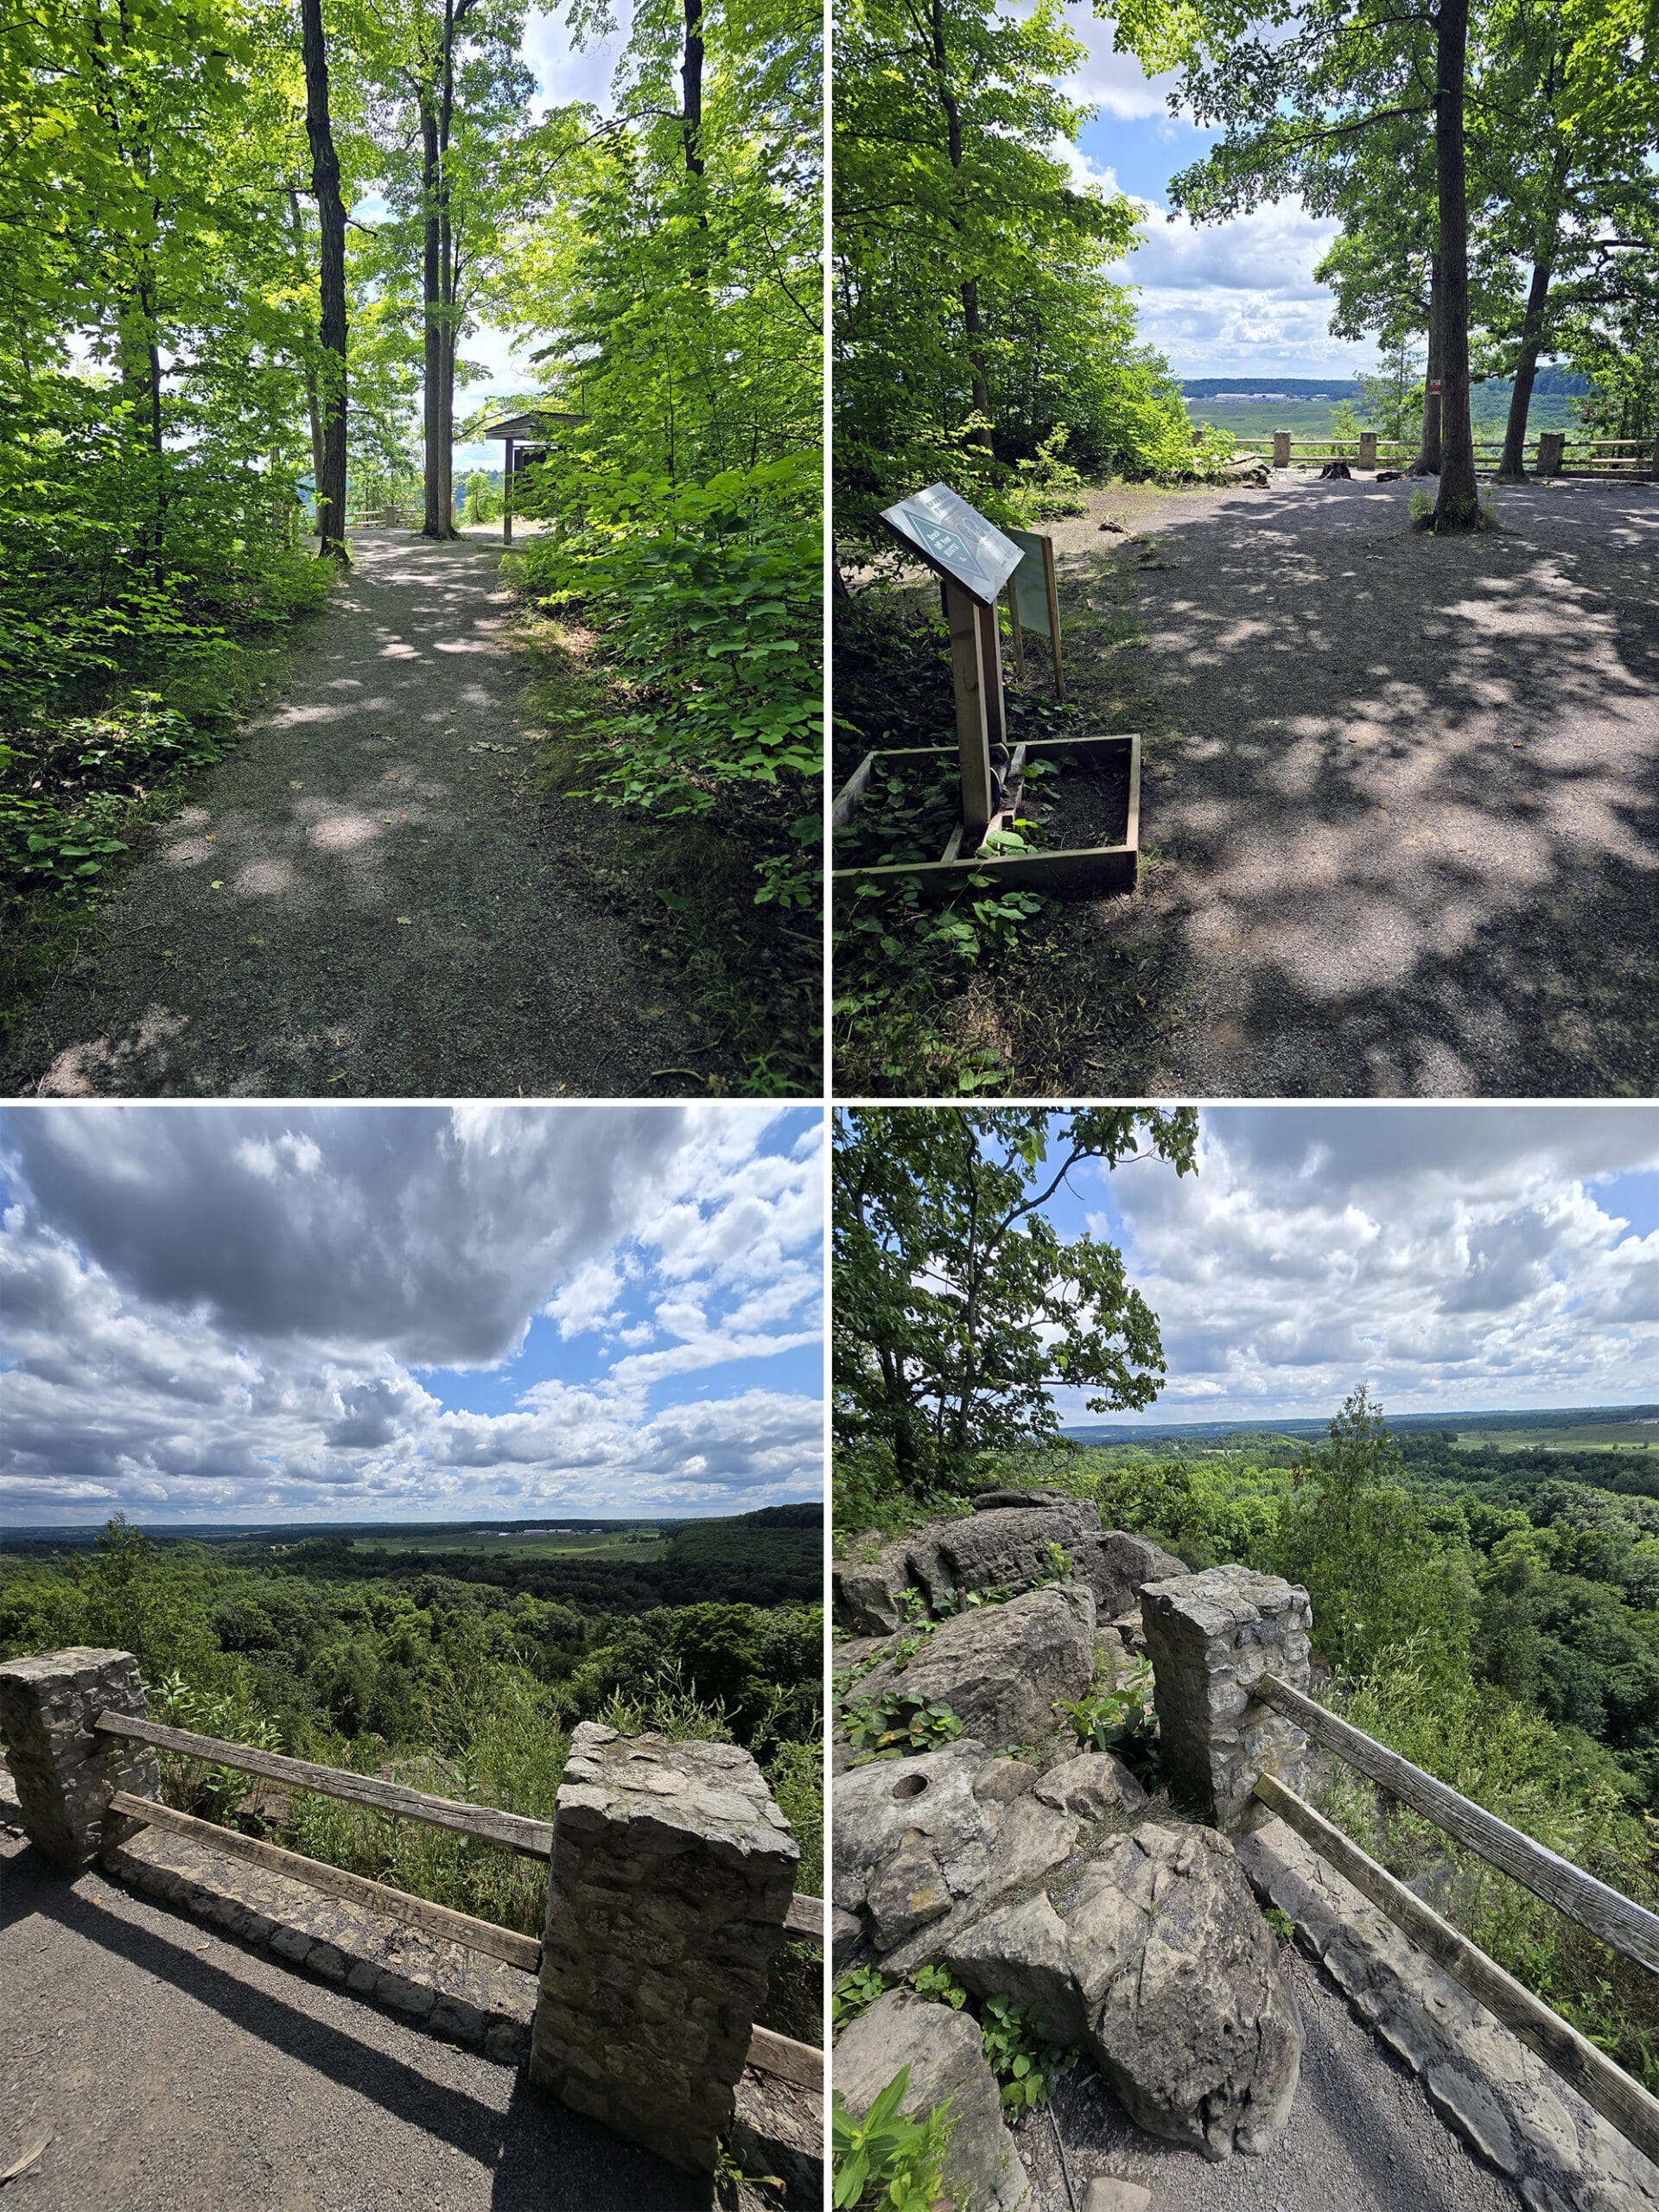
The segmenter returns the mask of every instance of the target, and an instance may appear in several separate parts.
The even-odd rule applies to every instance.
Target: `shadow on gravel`
[[[549,2206],[582,2212],[691,2212],[700,2201],[689,2178],[584,2118],[532,2093],[521,2072],[505,2113],[417,2071],[302,2010],[289,2006],[184,1948],[105,1910],[56,1874],[42,1871],[32,1850],[9,1862],[0,1905],[0,1929],[35,1916],[47,1920],[216,2013],[230,2026],[493,2171],[492,2212],[545,2212]],[[147,1897],[143,1906],[191,1932],[229,1938]],[[328,1990],[325,1993],[341,2008],[359,2009],[361,2000]],[[262,1961],[288,1973],[282,1961],[261,1950]],[[320,1987],[309,1976],[297,1976],[308,1992]]]
[[[1174,1089],[1205,1093],[1646,1093],[1655,1075],[1659,938],[1653,888],[1659,867],[1659,490],[1580,485],[1499,490],[1497,531],[1441,541],[1408,529],[1408,486],[1276,480],[1274,490],[1168,505],[1154,521],[1168,567],[1138,571],[1139,613],[1151,624],[1151,660],[1183,741],[1178,757],[1149,780],[1142,832],[1176,862],[1164,909],[1183,941],[1195,1016],[1174,1052]]]

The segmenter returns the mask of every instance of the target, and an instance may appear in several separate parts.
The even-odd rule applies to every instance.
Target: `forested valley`
[[[628,1732],[743,1744],[759,1760],[801,1847],[798,1891],[822,1895],[822,1510],[802,1505],[715,1521],[664,1525],[654,1562],[630,1562],[626,1544],[596,1557],[525,1561],[505,1534],[485,1549],[448,1548],[436,1529],[419,1553],[389,1545],[367,1528],[342,1538],[222,1535],[210,1541],[150,1537],[118,1516],[97,1536],[17,1535],[0,1541],[0,1659],[83,1643],[130,1650],[139,1658],[152,1719],[550,1820],[573,1726],[590,1718]],[[265,1789],[247,1776],[164,1757],[163,1796],[181,1808],[529,1935],[540,1935],[546,1871],[476,1840],[359,1810],[327,1798]],[[790,1942],[775,1961],[766,2024],[804,2041],[821,2040],[818,1953]]]
[[[504,416],[539,416],[513,480],[517,548],[503,562],[537,727],[519,804],[588,823],[569,868],[593,899],[618,906],[718,1039],[692,1086],[768,1093],[815,1086],[821,588],[820,33],[812,7],[645,0],[618,21],[602,0],[576,0],[550,20],[511,0],[387,7],[351,0],[99,0],[33,10],[0,30],[0,901],[6,939],[0,1015],[6,1021],[83,952],[97,910],[219,760],[327,608],[351,600],[353,545],[366,527],[437,548],[501,514],[490,472],[457,471],[454,452]],[[531,56],[555,24],[571,49],[616,54],[602,101],[541,94]],[[530,364],[522,391],[469,404],[486,339]],[[492,767],[456,746],[451,787]],[[513,754],[499,728],[469,751]]]

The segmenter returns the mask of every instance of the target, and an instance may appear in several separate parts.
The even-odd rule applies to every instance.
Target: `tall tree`
[[[315,489],[320,556],[346,563],[346,526],[347,493],[347,333],[345,256],[346,216],[330,114],[327,55],[320,0],[302,0],[302,44],[306,84],[306,124],[311,154],[313,187],[319,214],[320,340],[323,356],[321,402],[321,454]]]
[[[1111,1168],[1135,1158],[1161,1157],[1183,1174],[1194,1168],[1195,1109],[1078,1109],[1066,1116],[1040,1109],[853,1109],[837,1116],[833,1166],[835,1265],[834,1370],[837,1433],[845,1445],[881,1456],[901,1488],[917,1496],[962,1485],[980,1452],[1053,1433],[1058,1424],[1051,1392],[1056,1385],[1091,1387],[1090,1410],[1146,1406],[1156,1396],[1165,1370],[1156,1319],[1127,1277],[1121,1253],[1092,1236],[1062,1237],[1046,1210],[1077,1166],[1097,1160]]]

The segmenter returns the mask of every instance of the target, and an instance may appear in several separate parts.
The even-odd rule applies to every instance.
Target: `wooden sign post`
[[[1064,702],[1065,696],[1060,651],[1060,632],[1052,540],[1045,535],[1014,530],[1007,535],[1022,553],[1021,563],[1010,579],[1007,592],[1016,671],[1022,667],[1025,631],[1049,638],[1057,699]]]
[[[996,607],[1001,590],[1022,557],[1019,547],[946,486],[938,483],[883,512],[882,519],[903,544],[944,579],[945,613],[949,627],[961,770],[963,845],[976,849],[1000,811],[1001,768],[1007,760],[1007,728]]]

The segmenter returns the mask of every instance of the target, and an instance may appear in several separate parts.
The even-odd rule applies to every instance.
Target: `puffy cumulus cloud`
[[[1398,1413],[1619,1402],[1649,1395],[1659,1323],[1659,1235],[1632,1224],[1605,1187],[1614,1176],[1659,1170],[1659,1123],[1649,1109],[1519,1108],[1283,1108],[1205,1111],[1198,1174],[1181,1179],[1158,1164],[1111,1179],[1121,1231],[1102,1213],[1090,1216],[1098,1234],[1125,1238],[1131,1274],[1160,1317],[1170,1377],[1152,1418],[1253,1418],[1332,1411],[1356,1381],[1367,1379]]]
[[[6,1340],[0,1387],[0,1518],[91,1517],[118,1504],[174,1518],[408,1516],[545,1503],[571,1511],[671,1510],[726,1496],[753,1503],[819,1491],[821,1406],[809,1393],[756,1389],[748,1368],[721,1397],[719,1369],[812,1349],[821,1341],[821,1116],[736,1106],[655,1109],[128,1108],[20,1109],[0,1117],[0,1168],[10,1198],[0,1224],[0,1309]],[[456,1408],[454,1370],[492,1370],[491,1413]],[[677,1376],[703,1375],[693,1404],[677,1403]]]

